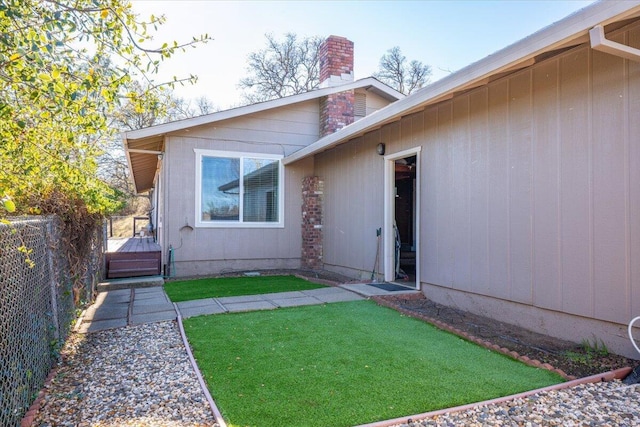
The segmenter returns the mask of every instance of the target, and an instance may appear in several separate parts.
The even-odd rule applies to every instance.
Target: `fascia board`
[[[359,86],[370,90],[370,88],[374,88],[378,93],[384,96],[389,99],[397,100],[405,98],[407,96],[385,84],[373,77],[369,77],[356,81],[363,83]]]
[[[294,153],[283,160],[285,165],[325,150],[398,118],[404,114],[454,93],[476,82],[513,67],[519,62],[526,61],[545,51],[552,50],[584,35],[595,25],[604,25],[630,16],[640,11],[640,0],[623,1],[601,1],[593,4],[517,42],[438,81],[413,94],[390,105]]]

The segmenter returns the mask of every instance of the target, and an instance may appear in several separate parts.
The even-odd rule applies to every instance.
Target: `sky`
[[[134,11],[143,19],[153,15],[165,15],[167,22],[154,34],[154,43],[189,41],[194,36],[206,33],[214,40],[176,55],[162,64],[160,74],[154,78],[158,82],[194,74],[199,77],[196,85],[178,86],[174,89],[178,96],[188,99],[206,96],[219,110],[241,105],[241,91],[237,86],[240,79],[247,75],[247,55],[265,47],[265,34],[270,33],[281,39],[286,32],[296,33],[299,37],[335,35],[345,37],[354,42],[354,78],[359,79],[371,76],[377,70],[380,58],[390,48],[398,46],[409,61],[416,59],[433,67],[432,82],[483,58],[547,26],[592,3],[592,1],[574,0],[428,1],[216,1],[132,0]]]

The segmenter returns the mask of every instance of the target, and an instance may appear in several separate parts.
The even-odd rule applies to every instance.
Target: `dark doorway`
[[[413,155],[408,157],[395,160],[395,211],[396,245],[396,280],[413,286],[416,281],[416,249],[417,245],[416,224],[416,186],[417,156]]]

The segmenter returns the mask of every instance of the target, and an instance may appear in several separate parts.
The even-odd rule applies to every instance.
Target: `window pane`
[[[239,221],[239,196],[240,190],[239,185],[240,163],[238,158],[203,157],[202,158],[202,179],[201,210],[201,221]]]
[[[243,222],[278,222],[278,195],[279,161],[270,159],[263,159],[243,158],[243,184],[244,188],[243,207]]]

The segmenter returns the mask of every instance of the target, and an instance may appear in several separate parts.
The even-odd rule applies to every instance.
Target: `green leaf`
[[[11,200],[9,199],[7,199],[3,201],[3,206],[6,211],[10,213],[11,213],[15,212],[16,208],[16,207],[15,203]]]

